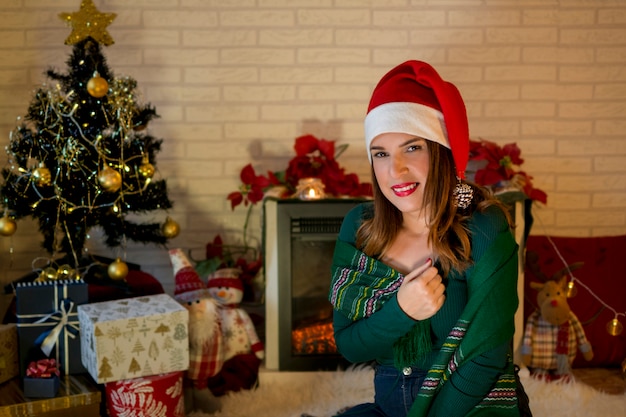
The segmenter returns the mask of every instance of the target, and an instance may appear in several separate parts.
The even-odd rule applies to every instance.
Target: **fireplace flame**
[[[335,342],[332,322],[326,321],[302,326],[292,331],[292,353],[295,355],[333,354],[337,353],[336,343]]]

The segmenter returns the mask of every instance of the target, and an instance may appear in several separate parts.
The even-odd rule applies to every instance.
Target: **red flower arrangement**
[[[263,199],[265,192],[270,188],[276,186],[285,186],[287,195],[294,192],[300,179],[311,177],[319,178],[324,184],[326,194],[338,197],[343,196],[372,196],[372,187],[370,183],[361,183],[357,175],[353,173],[346,173],[344,168],[339,165],[336,159],[348,147],[345,145],[335,148],[335,142],[317,138],[310,134],[296,138],[294,148],[296,155],[289,162],[285,171],[272,172],[268,171],[267,176],[257,175],[250,163],[242,169],[240,176],[242,183],[238,190],[229,194],[227,198],[231,203],[232,209],[243,203],[244,205],[255,204]]]
[[[267,172],[266,176],[257,174],[251,164],[244,166],[240,174],[241,184],[238,190],[230,193],[227,197],[233,210],[242,203],[249,208],[244,225],[243,240],[246,245],[247,228],[252,206],[263,200],[266,192],[273,187],[284,187],[284,191],[281,197],[291,196],[296,190],[300,179],[311,177],[319,178],[323,182],[325,194],[333,196],[371,197],[373,192],[371,183],[361,183],[357,175],[353,173],[346,173],[335,159],[346,150],[347,144],[335,148],[335,142],[317,138],[309,134],[296,138],[294,148],[296,154],[289,162],[285,171]]]
[[[481,139],[477,141],[470,140],[470,160],[482,161],[486,161],[486,165],[476,171],[474,180],[477,184],[490,187],[497,191],[506,184],[521,191],[532,200],[536,200],[546,204],[547,202],[547,196],[545,192],[534,187],[532,183],[532,177],[525,172],[515,168],[515,166],[519,166],[525,161],[520,157],[521,153],[520,148],[514,143],[507,144],[501,147],[494,142]]]

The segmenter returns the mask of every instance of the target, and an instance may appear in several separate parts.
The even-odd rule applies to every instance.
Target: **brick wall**
[[[362,135],[362,119],[372,87],[388,69],[407,58],[430,61],[446,79],[456,82],[467,103],[472,137],[520,144],[525,170],[535,177],[536,186],[548,192],[548,206],[536,206],[533,234],[575,236],[626,234],[626,4],[624,0],[243,0],[221,1],[199,0],[93,0],[100,11],[119,15],[108,29],[116,44],[103,49],[114,74],[135,77],[144,101],[152,103],[162,117],[149,126],[151,134],[165,140],[156,165],[160,175],[167,179],[175,206],[170,215],[182,225],[182,232],[170,245],[200,250],[217,232],[228,235],[241,230],[246,210],[231,211],[225,197],[238,186],[238,172],[251,160],[259,171],[282,169],[291,156],[294,137],[309,133],[351,145],[340,160],[346,168],[369,180]],[[3,0],[0,8],[0,145],[4,148],[17,117],[25,114],[34,89],[45,81],[41,73],[50,66],[63,70],[72,48],[63,44],[70,31],[58,17],[58,13],[78,11],[80,0]],[[40,236],[31,222],[22,220],[14,237],[0,239],[0,280],[6,283],[30,270],[33,258],[46,255],[38,251]],[[170,292],[173,281],[166,249],[129,244],[125,257],[159,278]],[[92,253],[107,254],[94,229],[89,246]],[[253,214],[251,233],[259,237],[259,207]]]

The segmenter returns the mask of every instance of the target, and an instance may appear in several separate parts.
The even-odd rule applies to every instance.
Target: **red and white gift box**
[[[124,417],[128,416],[139,417],[185,417],[185,408],[183,390],[183,378],[184,372],[179,371],[169,373],[105,383],[106,401],[110,417]]]

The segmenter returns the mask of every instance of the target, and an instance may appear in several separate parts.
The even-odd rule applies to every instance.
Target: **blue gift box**
[[[52,377],[44,378],[24,377],[23,393],[26,398],[48,398],[55,397],[58,393],[60,382],[58,376],[54,375]]]
[[[82,364],[77,306],[88,302],[88,286],[83,280],[62,280],[56,281],[18,283],[15,288],[16,298],[16,307],[19,347],[20,375],[25,378],[27,367],[30,361],[36,360],[48,357],[55,358],[59,364],[59,368],[63,374],[85,373],[86,370]]]

